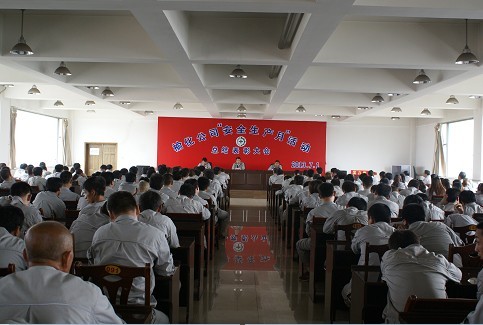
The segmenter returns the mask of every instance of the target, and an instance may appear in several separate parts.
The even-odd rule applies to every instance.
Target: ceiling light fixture
[[[154,113],[154,111],[149,110],[145,110],[147,111],[144,111],[145,115],[153,115]]]
[[[244,107],[243,103],[242,105],[241,103],[237,109],[238,112],[245,112],[248,110]]]
[[[422,110],[420,114],[420,115],[424,116],[428,116],[431,115],[431,111],[430,113],[429,109],[426,108]]]
[[[340,119],[340,115],[332,115],[331,118],[334,119]]]
[[[64,106],[63,102],[59,100],[57,100],[54,104],[54,106],[59,107],[60,106]]]
[[[371,102],[376,103],[382,103],[384,102],[384,98],[382,97],[380,93],[378,93],[372,98]]]
[[[32,88],[28,90],[28,94],[35,95],[37,95],[41,93],[39,89],[38,89],[36,85],[34,85],[31,87]]]
[[[101,95],[107,97],[113,97],[114,95],[114,94],[110,88],[111,87],[107,87],[102,91]]]
[[[296,108],[296,112],[301,113],[307,112],[306,111],[306,109],[301,105],[300,105]]]
[[[391,117],[391,120],[398,120],[401,118],[399,117]]]
[[[366,110],[371,109],[371,107],[363,106],[358,106],[357,109],[360,110]]]
[[[235,69],[231,72],[229,76],[232,78],[242,79],[246,79],[247,77],[247,76],[246,72],[242,69],[240,65],[237,65]]]
[[[129,101],[120,101],[119,103],[122,105],[129,105],[132,103]]]
[[[479,61],[476,56],[472,53],[468,46],[468,19],[465,19],[465,27],[466,31],[465,36],[465,46],[462,53],[459,55],[455,62],[455,64],[475,64],[479,62]]]
[[[238,113],[237,116],[239,118],[246,118],[247,117],[246,113]]]
[[[86,106],[91,106],[95,105],[95,101],[89,100],[88,99],[85,103]]]
[[[455,96],[453,95],[451,95],[446,102],[446,104],[459,104],[459,102]]]
[[[4,87],[5,88],[9,88],[14,87],[14,84],[1,84],[0,86]]]
[[[86,86],[88,89],[93,90],[97,90],[101,88],[98,86]]]
[[[59,66],[54,72],[55,74],[60,75],[68,76],[72,75],[72,74],[68,68],[66,66],[65,62],[63,61],[62,60]]]
[[[402,110],[400,107],[393,107],[391,110],[391,112],[395,113],[399,113],[403,111]]]
[[[96,113],[96,111],[94,110],[88,110],[85,112],[90,113]]]
[[[17,44],[10,50],[10,54],[19,55],[33,55],[34,53],[30,47],[26,44],[26,41],[23,35],[24,19],[24,13],[25,9],[21,9],[21,35]]]
[[[173,107],[173,109],[178,110],[182,110],[184,108],[183,105],[181,105],[178,101]]]
[[[470,95],[469,98],[472,99],[479,99],[482,97],[478,95]]]
[[[418,76],[414,79],[413,84],[424,84],[431,83],[431,79],[426,74],[423,68],[419,72]]]
[[[398,93],[388,93],[387,95],[390,97],[400,96],[402,94]]]

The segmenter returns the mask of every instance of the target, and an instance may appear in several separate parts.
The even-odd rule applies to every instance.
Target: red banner
[[[270,250],[266,227],[257,227],[233,226],[229,228],[228,235],[225,242],[225,250],[228,262],[223,267],[224,270],[274,270],[275,259],[271,253]]]
[[[362,173],[366,173],[367,175],[368,170],[351,170],[351,174],[354,175],[358,175],[358,176],[362,174]]]
[[[265,170],[276,160],[280,161],[284,170],[305,169],[321,167],[325,170],[326,160],[326,122],[277,121],[271,120],[178,118],[158,117],[158,164],[165,164],[169,166],[178,166],[191,167],[196,166],[204,156],[215,166],[231,169],[236,157],[240,157],[248,170]]]

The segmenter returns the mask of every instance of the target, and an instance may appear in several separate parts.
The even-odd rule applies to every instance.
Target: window
[[[46,165],[51,167],[58,163],[62,163],[62,141],[61,137],[62,131],[62,124],[60,119],[39,114],[31,113],[25,111],[17,110],[16,128],[15,132],[16,154],[16,159],[17,165],[24,163],[31,164],[37,167],[42,160]]]
[[[467,177],[471,179],[473,176],[473,141],[474,123],[473,119],[442,124],[441,132],[445,157],[446,159],[447,171],[446,175],[452,178],[456,178],[461,171],[466,171]]]

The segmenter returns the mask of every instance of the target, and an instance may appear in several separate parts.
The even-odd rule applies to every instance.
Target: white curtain
[[[72,166],[71,144],[70,137],[69,126],[68,119],[64,119],[62,120],[63,124],[63,132],[62,136],[63,148],[63,164],[66,166]]]
[[[12,168],[16,168],[16,154],[15,135],[16,125],[17,111],[15,107],[11,107],[10,114],[10,167]]]
[[[441,126],[438,122],[435,127],[435,147],[433,167],[433,172],[441,177],[444,177],[446,173],[446,164],[444,155],[443,144],[441,133]]]

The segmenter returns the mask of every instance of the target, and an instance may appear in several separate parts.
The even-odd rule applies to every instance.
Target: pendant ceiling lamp
[[[418,76],[414,79],[413,84],[424,84],[431,83],[431,79],[427,76],[423,68],[419,72]]]
[[[72,74],[68,68],[66,66],[65,62],[63,61],[62,60],[59,66],[54,72],[55,74],[60,75],[68,76],[72,75]]]
[[[113,97],[114,95],[114,94],[110,88],[111,87],[107,87],[102,91],[101,95],[107,97]]]
[[[242,69],[240,65],[237,65],[235,69],[231,72],[229,76],[232,78],[242,79],[246,79],[247,77],[247,76],[246,72]]]
[[[377,93],[372,99],[371,102],[376,103],[382,103],[384,102],[384,98],[379,94],[381,93]]]
[[[238,112],[246,112],[247,110],[243,104],[240,104],[240,105],[237,109]]]
[[[28,94],[33,95],[37,95],[41,93],[39,89],[38,89],[36,85],[34,85],[31,87],[32,88],[28,90]]]
[[[307,112],[306,111],[306,109],[301,105],[300,105],[296,108],[296,112],[301,113]]]
[[[453,95],[451,95],[446,102],[446,104],[459,104],[459,102],[455,96]]]
[[[459,55],[455,62],[455,64],[475,64],[479,62],[479,61],[476,56],[472,53],[468,46],[468,19],[466,19],[465,22],[465,27],[466,31],[465,36],[465,46],[462,53]]]
[[[24,13],[25,9],[21,9],[21,34],[18,43],[10,50],[10,54],[17,55],[33,55],[34,53],[30,47],[26,44],[26,41],[23,35],[24,19]]]
[[[422,110],[424,111],[421,111],[420,115],[425,116],[429,116],[431,115],[431,111],[430,113],[429,109],[425,108],[425,109]]]

